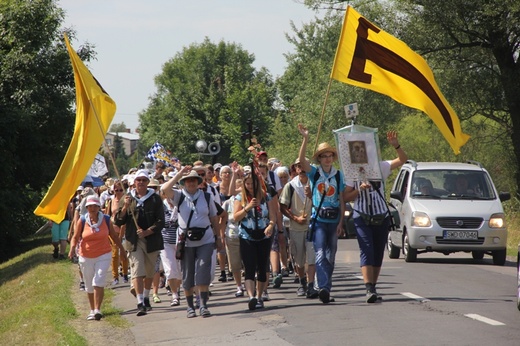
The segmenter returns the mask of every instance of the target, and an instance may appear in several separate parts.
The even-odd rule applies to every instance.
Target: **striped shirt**
[[[373,215],[384,214],[388,212],[388,208],[384,196],[384,180],[386,180],[390,174],[390,161],[381,161],[380,165],[383,181],[381,182],[373,183],[369,189],[363,190],[359,188],[361,182],[357,182],[348,181],[347,185],[359,191],[358,197],[354,200],[354,218],[359,217],[359,213]]]

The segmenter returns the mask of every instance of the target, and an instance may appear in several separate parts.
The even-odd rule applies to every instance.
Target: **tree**
[[[74,103],[74,82],[71,64],[59,29],[63,19],[63,11],[56,6],[56,2],[52,0],[33,1],[27,0],[7,0],[0,2],[0,84],[0,172],[5,186],[0,190],[0,219],[2,223],[0,235],[0,260],[9,257],[9,248],[15,248],[18,241],[26,235],[31,234],[41,225],[42,220],[34,216],[33,212],[59,168],[73,133],[75,115],[72,107]],[[79,52],[80,56],[87,60],[93,56],[90,45],[85,45]],[[74,38],[74,33],[69,31],[69,37]]]
[[[120,122],[122,123],[115,123],[110,126],[110,128],[109,132],[113,132],[117,133],[122,132],[127,132],[127,127],[124,122]]]
[[[264,129],[271,128],[275,113],[272,106],[274,99],[274,88],[271,75],[263,68],[258,71],[252,66],[255,57],[236,44],[221,42],[215,44],[206,39],[200,44],[193,44],[188,47],[164,64],[162,73],[155,78],[157,92],[151,99],[149,106],[140,116],[140,127],[141,141],[148,148],[157,140],[183,162],[190,163],[200,158],[194,146],[197,140],[202,139],[208,142],[219,142],[221,150],[217,161],[228,162],[235,159],[243,161],[247,154],[246,141],[241,139],[241,133],[247,131],[247,119],[252,119],[254,126],[262,129],[258,139],[263,144],[267,144],[268,133]]]

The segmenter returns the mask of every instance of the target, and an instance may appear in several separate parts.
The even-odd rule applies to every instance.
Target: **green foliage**
[[[43,221],[31,214],[58,170],[72,135],[75,115],[72,108],[74,97],[73,75],[69,58],[65,49],[60,28],[63,18],[63,11],[56,6],[56,2],[52,0],[33,1],[27,0],[0,1],[0,86],[0,174],[3,178],[4,186],[0,192],[0,219],[2,223],[0,231],[0,258],[7,256],[7,248],[15,246],[20,239],[36,230]],[[80,53],[85,59],[92,57],[90,47],[86,46]]]
[[[219,142],[222,149],[220,154],[214,160],[228,162],[235,159],[243,161],[246,156],[246,143],[241,138],[241,133],[247,131],[246,119],[252,119],[255,126],[261,129],[272,128],[274,113],[272,106],[274,99],[274,91],[272,77],[263,69],[256,71],[252,65],[255,57],[236,44],[221,42],[215,44],[206,39],[203,43],[191,45],[164,64],[162,73],[156,77],[155,81],[158,91],[152,98],[148,109],[140,115],[140,128],[141,140],[147,149],[157,140],[182,161],[190,163],[198,159],[199,155],[195,149],[196,140],[202,139],[208,142]],[[259,136],[259,142],[266,145],[267,138],[266,133],[262,130]]]

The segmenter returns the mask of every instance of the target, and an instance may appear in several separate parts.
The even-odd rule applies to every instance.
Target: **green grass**
[[[76,310],[72,296],[73,290],[77,290],[77,266],[68,261],[59,261],[53,260],[50,254],[51,245],[49,244],[29,251],[9,261],[0,264],[0,339],[4,345],[88,345],[87,340],[82,336],[71,326],[71,322],[78,319],[84,320],[84,316],[80,316]],[[111,303],[114,293],[107,288],[103,305],[107,323],[114,327],[125,328],[129,323],[120,316],[120,310],[115,309]],[[80,305],[88,306],[86,294],[81,294],[81,300]]]
[[[517,212],[520,206],[520,202],[516,198],[512,198],[512,199],[508,201],[503,203],[504,211],[506,215],[506,219],[508,230],[507,255],[516,257],[518,252],[518,246],[520,242],[520,217]]]

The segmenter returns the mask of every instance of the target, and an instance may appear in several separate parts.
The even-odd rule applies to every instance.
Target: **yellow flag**
[[[434,122],[450,145],[456,155],[460,153],[460,147],[466,143],[469,138],[467,134],[462,133],[458,117],[438,88],[431,70],[423,58],[412,50],[403,42],[385,32],[364,18],[349,5],[344,18],[343,26],[337,49],[331,77],[339,81],[375,91],[389,96],[395,100],[407,106],[421,110],[427,114]]]
[[[65,157],[53,182],[46,195],[35,210],[35,214],[59,223],[64,219],[68,203],[87,174],[104,139],[116,111],[116,104],[104,90],[90,72],[70,45],[66,34],[65,41],[73,67],[76,91],[76,118],[73,136]]]

